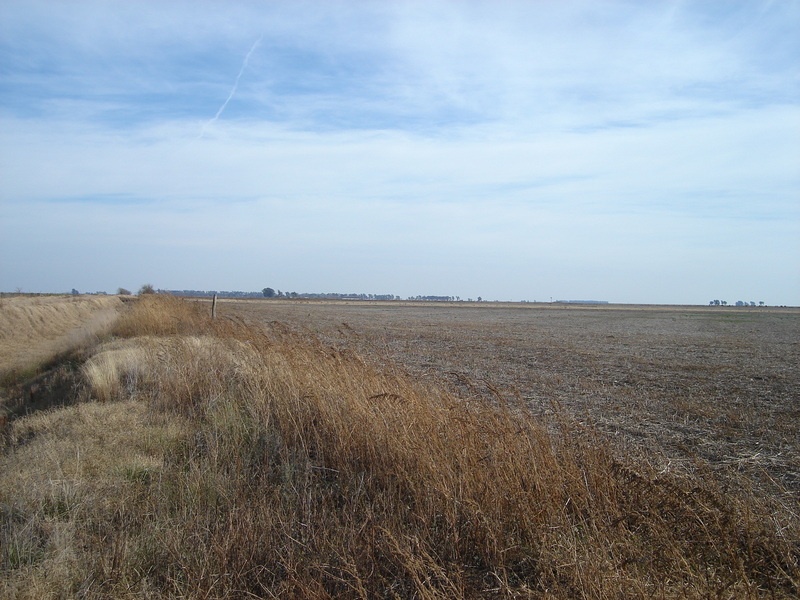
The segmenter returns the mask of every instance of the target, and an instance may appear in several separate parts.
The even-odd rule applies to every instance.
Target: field
[[[0,322],[6,348],[0,392],[0,596],[12,598],[620,598],[796,598],[800,582],[800,347],[800,311],[794,309],[540,305],[536,304],[271,301],[219,301],[213,322],[208,302],[149,295],[131,302],[89,305],[71,300],[2,299]]]
[[[690,464],[699,457],[721,472],[742,470],[766,485],[774,479],[793,492],[800,493],[800,308],[671,307],[614,305],[462,303],[252,302],[223,302],[223,310],[255,320],[279,320],[305,327],[340,346],[353,347],[363,354],[397,361],[416,376],[448,382],[454,392],[491,398],[495,395],[521,401],[539,415],[565,410],[576,421],[592,425],[626,446],[638,446],[671,467]]]

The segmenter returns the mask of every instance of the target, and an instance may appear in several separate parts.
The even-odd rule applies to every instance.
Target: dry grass
[[[2,594],[13,597],[160,598],[791,598],[798,594],[798,519],[785,507],[744,492],[724,490],[701,463],[692,473],[656,472],[645,458],[619,457],[600,434],[562,417],[545,422],[498,392],[492,400],[455,396],[435,382],[411,377],[398,367],[330,347],[313,336],[274,323],[261,327],[224,319],[211,323],[200,307],[171,298],[143,297],[115,330],[124,338],[100,346],[82,368],[89,396],[104,400],[15,421],[9,434],[0,477]]]
[[[19,296],[0,299],[0,376],[16,370],[33,368],[60,353],[81,345],[89,345],[105,332],[115,319],[122,303],[119,297],[109,296],[72,296],[38,297]]]
[[[494,389],[525,402],[536,414],[549,415],[556,400],[561,414],[599,429],[620,444],[622,453],[638,452],[660,457],[660,469],[691,469],[698,457],[719,475],[731,475],[731,485],[740,473],[758,480],[766,496],[782,496],[782,487],[791,490],[795,503],[800,503],[800,315],[798,308],[748,308],[611,306],[584,307],[560,305],[447,303],[437,304],[298,302],[272,300],[268,301],[225,301],[220,314],[244,316],[253,320],[278,319],[297,328],[308,328],[334,345],[403,365],[414,377],[447,382],[452,393],[469,398],[494,398]]]
[[[108,578],[124,555],[126,571],[135,570],[148,542],[146,514],[138,513],[135,518],[141,535],[128,528],[130,510],[143,511],[146,504],[140,501],[145,482],[160,473],[171,448],[177,448],[186,431],[179,419],[161,419],[150,413],[144,403],[122,402],[113,404],[87,403],[35,414],[15,422],[8,440],[10,447],[0,462],[0,597],[29,599],[91,597],[113,597],[115,588],[126,594],[130,587],[128,581],[113,581],[100,593],[97,589],[100,582]]]
[[[99,341],[107,337],[123,306],[123,299],[119,297],[99,296],[15,296],[0,298],[0,436],[9,420],[16,415],[51,407],[70,404],[78,399],[76,387],[80,386],[78,365]]]

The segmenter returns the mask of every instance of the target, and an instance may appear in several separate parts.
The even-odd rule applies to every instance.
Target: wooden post
[[[216,315],[216,309],[217,295],[215,294],[214,293],[212,301],[211,316],[212,320],[215,319]]]

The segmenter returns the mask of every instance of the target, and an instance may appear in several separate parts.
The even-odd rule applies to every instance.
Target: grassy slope
[[[153,297],[142,300],[116,325],[115,339],[97,347],[82,368],[76,396],[95,400],[16,420],[7,428],[0,466],[0,596],[27,598],[67,597],[310,598],[486,598],[794,597],[798,590],[798,520],[785,506],[743,492],[722,490],[700,463],[694,474],[654,471],[645,460],[614,456],[600,435],[567,422],[542,423],[514,404],[459,398],[390,367],[379,368],[356,354],[338,351],[277,323],[261,329],[224,319],[213,324],[193,305],[173,298]]]
[[[19,296],[0,299],[0,377],[12,370],[28,369],[52,358],[57,354],[91,342],[94,336],[107,328],[116,317],[123,301],[117,296]]]

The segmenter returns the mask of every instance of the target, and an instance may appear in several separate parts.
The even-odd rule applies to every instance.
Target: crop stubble
[[[541,305],[537,304],[273,301],[226,301],[221,311],[251,319],[285,321],[309,329],[334,345],[352,347],[380,362],[392,360],[416,376],[448,381],[454,391],[523,402],[544,416],[556,413],[592,426],[609,435],[625,452],[643,452],[667,469],[696,468],[699,458],[723,476],[748,475],[747,479],[773,493],[788,493],[797,501],[800,488],[800,310],[772,308]]]

